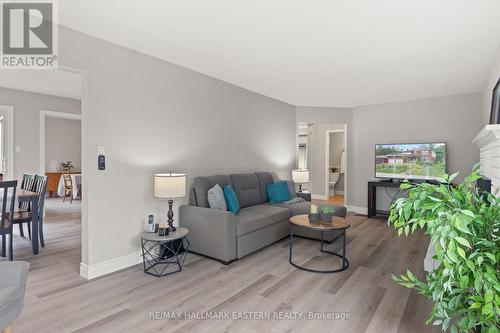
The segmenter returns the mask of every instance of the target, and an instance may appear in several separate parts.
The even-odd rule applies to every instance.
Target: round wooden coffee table
[[[289,255],[289,261],[293,266],[306,271],[320,273],[333,273],[343,271],[349,267],[349,262],[346,257],[346,231],[350,226],[346,219],[334,216],[331,223],[321,222],[310,222],[308,215],[298,215],[290,218],[290,232]],[[342,259],[342,267],[338,269],[328,270],[320,270],[307,268],[296,264],[292,261],[293,243],[293,230],[295,226],[301,227],[321,232],[321,240],[320,251],[334,255]],[[323,236],[325,231],[333,231],[336,230],[342,230],[343,247],[342,254],[339,254],[332,251],[324,250],[323,246],[324,240]]]

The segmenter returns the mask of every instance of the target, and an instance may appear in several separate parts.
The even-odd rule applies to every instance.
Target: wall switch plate
[[[20,153],[21,151],[21,146],[19,145],[15,145],[15,151],[16,153]]]
[[[98,146],[97,147],[97,153],[98,157],[100,155],[105,155],[105,146],[100,145]]]
[[[97,152],[98,166],[98,170],[105,170],[105,147],[101,145],[97,146]]]

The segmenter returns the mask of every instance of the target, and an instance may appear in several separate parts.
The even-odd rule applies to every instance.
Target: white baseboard
[[[112,273],[119,270],[123,269],[142,263],[142,254],[139,250],[138,252],[113,259],[103,262],[92,265],[87,265],[83,263],[80,264],[80,274],[84,279],[90,280],[98,277],[104,275]]]
[[[344,195],[344,191],[335,190],[335,195]]]
[[[311,195],[311,199],[316,200],[327,200],[330,198],[326,195],[312,194]]]
[[[363,207],[351,205],[347,205],[346,207],[348,212],[353,212],[357,214],[366,215],[367,215],[367,207]]]

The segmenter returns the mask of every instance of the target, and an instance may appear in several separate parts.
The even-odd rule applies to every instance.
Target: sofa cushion
[[[257,177],[259,185],[259,189],[261,198],[260,203],[264,203],[268,201],[268,199],[266,189],[266,185],[274,183],[274,179],[273,175],[269,172],[256,172],[255,174]]]
[[[261,213],[244,208],[239,213],[236,217],[236,224],[237,222],[236,231],[236,235],[241,236],[249,233],[266,227],[273,224],[269,218],[265,215]]]
[[[308,214],[310,211],[310,202],[306,202],[296,203],[289,204],[285,202],[280,202],[282,203],[270,204],[272,206],[277,206],[283,208],[289,209],[292,216],[304,214]]]
[[[269,203],[275,203],[284,202],[289,200],[292,198],[287,184],[285,181],[279,181],[277,182],[272,184],[268,184],[266,187]]]
[[[247,210],[255,212],[266,215],[272,223],[282,222],[280,221],[288,220],[291,216],[291,211],[289,208],[270,205],[264,204],[266,205],[256,205],[245,208]]]
[[[238,198],[239,203],[242,208],[247,207],[261,203],[261,199],[258,180],[256,174],[231,174],[230,176],[232,184]]]
[[[288,180],[287,183],[290,194],[292,198],[298,197],[297,196],[296,192],[296,188],[295,184],[293,180]]]
[[[209,190],[207,196],[210,208],[221,209],[219,210],[227,211],[227,206],[223,190],[219,184],[217,184]]]
[[[193,182],[193,186],[195,198],[195,202],[197,206],[202,207],[209,208],[208,196],[208,192],[211,188],[217,184],[221,186],[222,188],[227,185],[230,185],[231,183],[230,177],[226,175],[217,175],[213,176],[201,177],[196,177]]]

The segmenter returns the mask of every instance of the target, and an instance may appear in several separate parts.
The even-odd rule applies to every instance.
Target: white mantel
[[[492,192],[496,194],[495,190],[500,189],[500,124],[496,125],[486,125],[480,132],[473,141],[480,149],[480,154],[481,174],[486,178],[490,179],[492,183]]]

